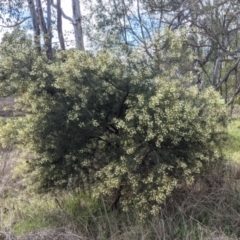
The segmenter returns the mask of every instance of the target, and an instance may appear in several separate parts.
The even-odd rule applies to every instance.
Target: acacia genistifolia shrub
[[[52,62],[47,61],[44,56],[36,55],[29,64],[28,72],[23,72],[16,70],[7,73],[16,84],[20,79],[24,87],[18,92],[17,105],[25,112],[25,116],[1,121],[0,139],[3,144],[14,143],[31,153],[32,159],[27,160],[28,170],[37,188],[44,191],[50,191],[55,189],[80,187],[98,198],[111,200],[113,207],[119,207],[126,211],[133,209],[138,211],[143,218],[148,213],[153,215],[157,214],[160,207],[172,193],[176,189],[184,182],[191,184],[197,174],[204,171],[210,163],[216,161],[221,153],[220,148],[225,130],[226,118],[224,106],[219,104],[219,96],[213,89],[209,88],[199,92],[196,86],[190,86],[193,78],[188,71],[176,79],[175,69],[159,76],[153,74],[147,64],[144,68],[136,66],[136,60],[130,58],[120,59],[108,53],[104,52],[94,55],[79,51],[71,50],[56,54]],[[10,61],[0,63],[0,73],[5,73],[20,61],[14,55]]]

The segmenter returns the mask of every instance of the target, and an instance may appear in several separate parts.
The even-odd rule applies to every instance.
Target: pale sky
[[[62,0],[62,8],[65,14],[68,16],[72,17],[72,5],[70,0]],[[64,33],[66,31],[72,31],[73,29],[72,24],[67,20],[63,18],[63,29]],[[68,40],[73,40],[74,38],[73,34],[68,37]]]

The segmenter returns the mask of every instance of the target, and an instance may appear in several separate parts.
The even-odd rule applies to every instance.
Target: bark
[[[39,52],[41,51],[40,34],[39,21],[38,17],[36,13],[34,0],[28,0],[28,4],[29,8],[32,21],[34,33],[34,39],[35,45],[36,47]]]
[[[57,9],[58,15],[58,33],[60,44],[62,49],[65,49],[65,43],[63,37],[62,30],[62,20],[59,18],[64,18],[71,22],[73,24],[75,36],[76,47],[79,49],[84,50],[83,32],[82,29],[82,20],[80,6],[79,0],[72,0],[72,6],[73,18],[71,18],[65,14],[63,10],[58,5],[62,1],[57,0],[57,5],[55,4],[53,0],[52,1],[52,3],[51,3],[54,8]]]
[[[62,26],[62,13],[61,4],[61,0],[57,0],[57,27],[58,35],[60,46],[62,50],[65,50],[65,43],[63,35]]]
[[[81,16],[80,5],[79,0],[72,0],[72,4],[73,20],[74,31],[75,35],[76,47],[79,49],[84,50],[83,34],[82,27],[82,20]]]
[[[46,24],[44,20],[43,12],[42,7],[41,0],[36,0],[37,12],[39,20],[39,24],[43,33],[46,34],[47,34],[47,29]]]
[[[39,25],[43,33],[44,37],[44,42],[46,50],[46,55],[48,59],[51,59],[52,57],[52,46],[51,42],[52,38],[51,33],[51,12],[50,14],[51,8],[51,4],[50,0],[47,1],[47,14],[50,19],[48,19],[48,24],[49,30],[47,27],[44,18],[43,11],[42,7],[41,0],[36,0],[37,10],[37,12],[39,20]]]
[[[45,42],[47,50],[47,55],[48,59],[52,59],[53,54],[52,51],[52,29],[51,22],[52,18],[51,13],[51,0],[47,0],[47,33],[45,37],[46,38]]]
[[[217,86],[219,81],[218,76],[220,71],[219,71],[222,59],[222,57],[218,57],[215,63],[213,74],[213,77],[212,84],[215,88]]]

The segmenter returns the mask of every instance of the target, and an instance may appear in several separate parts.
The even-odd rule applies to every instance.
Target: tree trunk
[[[52,49],[52,27],[51,22],[52,18],[51,11],[51,0],[47,0],[47,29],[46,42],[45,42],[47,50],[47,55],[48,59],[52,59],[52,54],[53,56]]]
[[[44,43],[46,51],[46,55],[48,59],[51,59],[52,57],[52,43],[51,45],[52,40],[51,31],[51,1],[49,0],[47,0],[47,14],[49,18],[48,19],[48,25],[49,29],[48,30],[44,19],[44,17],[42,7],[41,0],[36,0],[37,10],[37,12],[39,20],[39,24],[44,36]]]
[[[73,23],[75,36],[76,46],[79,49],[84,50],[83,34],[82,27],[82,20],[81,16],[80,5],[79,0],[72,0],[72,4],[73,18]]]
[[[62,30],[62,13],[61,4],[61,0],[57,0],[57,27],[58,35],[60,46],[62,50],[65,50],[65,43]]]
[[[36,48],[39,52],[41,51],[40,36],[39,20],[37,15],[36,12],[35,7],[34,0],[28,0],[28,4],[29,8],[32,21],[34,32],[34,40]]]

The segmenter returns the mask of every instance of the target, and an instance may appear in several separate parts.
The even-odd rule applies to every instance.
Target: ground
[[[0,116],[2,117],[6,117],[13,116],[14,110],[14,98],[10,97],[8,97],[2,98],[4,97],[0,98]]]

